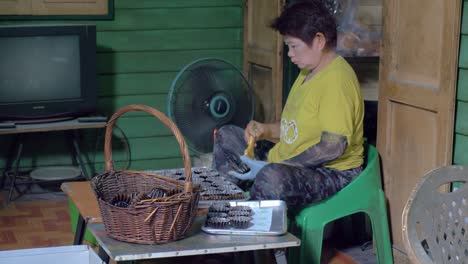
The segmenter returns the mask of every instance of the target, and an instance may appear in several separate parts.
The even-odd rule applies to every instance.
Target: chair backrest
[[[414,263],[463,263],[468,257],[468,167],[460,166],[446,166],[431,171],[423,178],[419,182],[412,192],[403,211],[402,219],[403,229],[402,228],[403,239],[409,258]],[[458,182],[463,185],[451,192],[443,192],[441,186],[453,183]]]
[[[381,188],[380,166],[379,155],[376,147],[370,144],[365,144],[364,153],[364,162],[363,166],[364,168],[360,175],[355,179],[347,186],[341,191],[346,190],[346,187],[351,186],[364,184],[367,186],[360,186],[360,188],[365,188],[365,190],[369,190],[375,188]]]

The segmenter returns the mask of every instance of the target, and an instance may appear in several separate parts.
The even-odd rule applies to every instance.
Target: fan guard
[[[203,58],[192,62],[182,68],[173,81],[169,92],[168,101],[168,115],[175,123],[183,134],[190,149],[199,154],[212,152],[213,144],[213,133],[215,129],[227,124],[231,124],[244,128],[253,117],[254,107],[254,102],[251,87],[241,72],[232,64],[224,60],[216,58]]]

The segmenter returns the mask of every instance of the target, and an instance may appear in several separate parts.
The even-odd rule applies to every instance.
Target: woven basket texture
[[[189,152],[180,132],[174,123],[158,110],[144,105],[128,105],[118,110],[109,120],[106,129],[104,148],[104,156],[106,164],[106,171],[94,177],[91,182],[94,191],[97,198],[106,232],[109,237],[122,241],[143,244],[162,244],[184,238],[194,221],[198,208],[198,202],[200,198],[199,185],[192,185],[192,178]],[[137,171],[127,170],[114,170],[112,160],[111,141],[112,133],[116,120],[122,115],[130,111],[142,111],[152,114],[165,124],[172,132],[179,143],[184,164],[186,178],[185,183],[164,176]],[[110,202],[119,194],[147,194],[156,188],[165,191],[168,195],[164,197],[154,198],[149,197],[132,203],[127,207],[115,206]]]

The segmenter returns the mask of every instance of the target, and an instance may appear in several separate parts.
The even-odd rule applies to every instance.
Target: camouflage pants
[[[340,190],[348,184],[362,171],[361,167],[343,171],[323,167],[311,168],[298,167],[277,163],[270,163],[260,170],[250,190],[251,199],[256,200],[274,200],[279,199],[285,201],[289,207],[295,207],[321,201],[331,196]],[[223,126],[216,135],[213,153],[213,166],[219,171],[224,174],[231,170],[236,169],[240,162],[239,156],[243,155],[246,145],[243,135],[243,129],[233,126]],[[273,145],[258,141],[255,151],[256,158],[264,160],[269,149]]]

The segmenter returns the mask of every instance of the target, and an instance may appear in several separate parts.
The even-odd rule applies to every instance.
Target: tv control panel
[[[107,117],[105,116],[86,116],[84,117],[79,117],[77,118],[78,122],[83,123],[101,122],[107,122]]]
[[[15,126],[17,125],[13,122],[0,122],[0,129],[9,129],[17,127]]]

